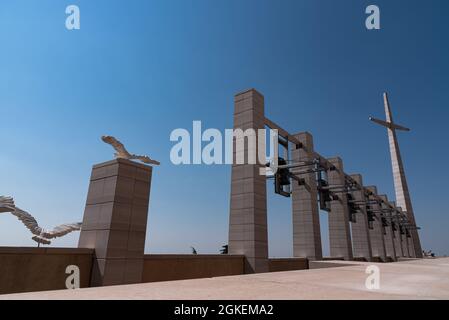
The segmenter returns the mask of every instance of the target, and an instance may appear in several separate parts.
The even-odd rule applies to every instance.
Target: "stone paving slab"
[[[285,299],[289,300],[300,299],[449,299],[449,258],[410,260],[393,263],[377,263],[355,262],[350,266],[341,266],[337,268],[331,268],[245,275],[189,280],[164,282],[69,290],[26,293],[0,296],[0,299],[137,299],[222,299],[226,300],[237,299]],[[365,268],[370,265],[377,265],[380,269],[380,290],[368,290],[365,285],[367,276]],[[349,262],[335,261],[336,265]]]

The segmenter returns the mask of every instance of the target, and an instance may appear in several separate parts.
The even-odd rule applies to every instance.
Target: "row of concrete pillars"
[[[91,286],[115,285],[141,282],[152,172],[152,167],[124,159],[118,159],[95,165],[92,170],[79,247],[96,249],[91,282]],[[266,176],[260,174],[260,165],[246,164],[236,165],[232,167],[229,239],[229,253],[246,255],[246,273],[268,271],[267,201],[266,188]],[[354,223],[349,221],[348,206],[345,193],[340,193],[337,200],[330,202],[329,224],[330,250],[331,257],[349,260],[359,258],[369,261],[377,259],[385,261],[399,257],[415,257],[411,240],[390,224],[385,226],[379,218],[369,223],[366,212],[358,212]],[[321,242],[317,188],[308,188],[316,183],[313,173],[300,174],[303,184],[292,184],[293,251],[295,257],[303,257],[313,260],[323,259]],[[264,115],[264,97],[254,89],[235,95],[234,127],[243,129],[263,129],[267,122],[273,125]],[[313,139],[309,133],[299,133],[292,137],[302,146],[292,151],[292,160],[297,161],[308,161],[314,156]],[[342,160],[338,158],[327,159],[336,170],[328,170],[327,175],[330,184],[341,184],[345,178]],[[363,195],[354,191],[353,198],[360,201]],[[353,179],[362,185],[361,175],[353,175]],[[375,187],[369,187],[375,195],[377,191]],[[379,207],[372,210],[379,211]],[[386,196],[381,196],[386,201]]]
[[[369,219],[365,206],[361,206],[353,218],[351,218],[347,200],[348,192],[336,191],[337,199],[330,201],[328,218],[330,254],[331,258],[349,260],[382,261],[395,261],[400,257],[416,257],[411,237],[401,228],[390,221],[386,224],[380,213],[374,213],[373,219]],[[229,240],[229,254],[242,254],[246,256],[246,273],[268,272],[268,246],[266,176],[260,174],[259,170],[265,164],[234,164],[232,168],[231,185]],[[297,174],[304,183],[293,183],[291,188],[293,233],[293,257],[303,257],[313,260],[323,260],[318,201],[318,191],[316,187],[316,176],[314,172]],[[234,122],[234,129],[264,129],[267,124],[273,123],[264,116],[264,98],[257,90],[252,89],[235,95]],[[311,161],[316,156],[311,133],[304,132],[290,136],[296,141],[300,141],[300,147],[291,151],[292,162]],[[335,157],[326,159],[332,166],[332,170],[326,170],[329,185],[345,185],[345,176],[342,159]],[[352,191],[351,196],[353,201],[362,203],[368,199],[361,191]],[[382,212],[385,208],[374,201],[370,206],[371,212]],[[363,185],[362,176],[358,174],[349,176],[360,185]],[[372,192],[371,198],[378,194],[376,186],[365,187]],[[387,195],[378,195],[384,202],[388,203]],[[389,201],[390,206],[395,204]]]

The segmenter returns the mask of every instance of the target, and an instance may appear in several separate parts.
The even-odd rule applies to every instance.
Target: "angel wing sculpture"
[[[138,160],[144,163],[152,165],[160,165],[160,162],[156,161],[145,155],[140,155],[130,154],[126,149],[122,143],[114,137],[112,136],[102,136],[101,138],[103,142],[104,142],[111,145],[114,149],[116,151],[115,156],[117,158],[132,160]]]
[[[67,234],[72,232],[81,230],[82,223],[75,223],[63,224],[54,228],[53,230],[47,230],[40,227],[37,221],[32,215],[25,211],[15,206],[13,198],[9,197],[0,196],[0,212],[8,212],[17,217],[33,235],[32,239],[39,244],[49,244],[51,243],[50,239],[61,237]]]

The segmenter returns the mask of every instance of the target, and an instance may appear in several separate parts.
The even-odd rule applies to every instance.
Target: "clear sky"
[[[201,120],[205,128],[232,129],[233,95],[252,86],[265,95],[267,116],[291,132],[309,131],[314,135],[316,150],[325,156],[342,156],[346,173],[362,173],[366,185],[377,185],[380,192],[394,198],[393,186],[386,130],[367,121],[369,114],[384,119],[382,92],[388,90],[395,120],[413,130],[398,134],[423,247],[441,254],[449,254],[449,219],[446,194],[448,173],[446,169],[449,109],[449,28],[447,0],[416,1],[252,0],[131,1],[119,0],[19,0],[0,2],[0,136],[0,195],[13,195],[17,205],[35,215],[43,226],[50,227],[62,223],[82,220],[90,173],[92,164],[112,159],[112,149],[100,141],[100,135],[110,134],[120,138],[132,152],[146,153],[163,163],[154,170],[151,196],[146,251],[152,253],[189,253],[192,245],[201,253],[216,253],[227,240],[230,181],[230,166],[176,166],[170,163],[170,132],[177,128],[191,129],[193,120]],[[270,256],[287,257],[292,255],[292,233],[290,201],[269,192],[269,230]],[[0,245],[36,245],[21,223],[8,214],[0,214]],[[81,9],[81,30],[68,31],[65,27],[65,7],[73,3]],[[381,30],[369,31],[365,28],[365,8],[371,4],[379,5],[381,12]],[[53,242],[53,246],[77,246],[79,232]],[[327,253],[326,215],[322,214],[323,243]]]

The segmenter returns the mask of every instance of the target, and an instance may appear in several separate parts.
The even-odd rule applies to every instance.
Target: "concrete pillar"
[[[368,223],[366,208],[365,197],[364,193],[363,190],[351,191],[354,201],[363,202],[363,204],[358,204],[360,208],[355,215],[356,215],[356,222],[351,222],[353,251],[354,258],[362,258],[368,261],[372,261],[372,252]],[[360,185],[363,186],[363,182],[361,174],[355,174],[350,176]]]
[[[317,186],[315,173],[307,173],[305,174],[298,174],[299,178],[304,179],[305,184],[300,185],[295,181],[292,182],[292,209],[293,231],[293,257],[304,257],[310,260],[322,260],[322,248],[320,228],[319,212],[317,198]],[[314,159],[314,155],[313,136],[307,132],[294,135],[303,145],[299,148],[291,151],[293,162],[304,161],[310,161]],[[295,168],[291,170],[294,173],[306,170],[305,168]]]
[[[404,257],[403,249],[402,244],[402,236],[400,232],[400,228],[396,221],[396,227],[397,229],[395,233],[396,238],[395,239],[395,247],[397,258]]]
[[[117,159],[96,165],[92,169],[81,234],[78,247],[95,249],[95,256],[91,282],[91,286],[119,285],[123,284],[140,283],[142,279],[143,262],[152,171],[152,167],[122,159]]]
[[[398,222],[397,224],[397,219],[394,218],[392,221],[394,223],[396,231],[395,229],[394,234],[394,242],[396,257],[398,258],[403,256],[402,248],[400,230]],[[396,203],[393,201],[388,202],[394,207],[396,207]],[[396,213],[393,213],[393,217],[395,214]]]
[[[408,246],[407,237],[404,230],[403,232],[405,233],[401,234],[401,242],[403,250],[404,257],[410,257]]]
[[[265,164],[249,164],[246,158],[244,164],[236,164],[235,154],[232,168],[231,185],[229,240],[229,253],[246,255],[245,272],[250,273],[268,272],[268,246],[267,223],[266,180],[266,176],[260,174],[259,169]],[[264,108],[264,98],[257,90],[252,89],[235,95],[234,124],[234,129],[239,128],[243,130],[252,129],[264,129],[265,125]],[[234,139],[234,154],[237,150],[245,153],[245,159],[249,150],[244,138],[240,140]],[[256,134],[256,145],[258,143]]]
[[[372,223],[373,228],[369,230],[372,248],[373,259],[379,258],[382,261],[386,261],[386,252],[381,218],[380,211],[381,210],[380,205],[376,203],[373,203],[369,205],[374,213],[374,220]],[[366,187],[374,193],[377,194],[377,187],[373,186]],[[371,196],[370,200],[374,200]]]
[[[411,238],[408,236],[407,235],[407,231],[404,232],[406,232],[405,237],[405,241],[407,248],[407,257],[412,258],[412,254],[410,250],[410,247],[412,244]]]
[[[405,256],[403,254],[401,240],[400,228],[396,221],[395,224],[396,229],[395,234],[395,250],[397,258],[398,258]]]
[[[416,258],[416,255],[414,249],[415,251],[415,247],[413,243],[413,238],[412,236],[407,238],[408,248],[409,256],[412,258]]]
[[[334,258],[343,258],[346,260],[352,260],[353,256],[350,230],[349,219],[349,214],[347,202],[347,196],[345,192],[336,192],[339,200],[332,200],[330,203],[329,224],[330,255]],[[336,169],[334,170],[331,169],[327,171],[328,182],[330,186],[338,186],[341,188],[345,183],[345,178],[343,168],[343,161],[338,157],[328,159]]]
[[[385,243],[386,253],[387,257],[388,257],[394,261],[396,261],[396,252],[395,250],[393,230],[391,220],[387,219],[388,226],[385,227],[384,241]],[[380,198],[387,203],[388,203],[388,199],[386,195],[380,195]],[[384,210],[388,210],[388,205],[384,204],[380,207]],[[389,216],[389,213],[385,213],[384,216]]]
[[[406,231],[404,227],[402,226],[400,227],[401,233],[400,231],[401,239],[401,244],[403,257],[410,257],[408,245]],[[402,212],[402,208],[400,207],[397,208]]]

